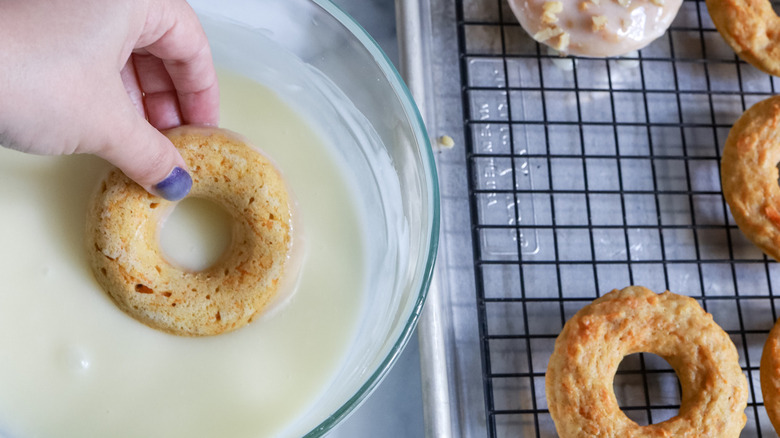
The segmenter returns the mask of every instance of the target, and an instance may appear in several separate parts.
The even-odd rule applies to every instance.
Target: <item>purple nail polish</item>
[[[170,201],[177,201],[185,197],[189,192],[192,186],[192,179],[188,172],[179,167],[175,167],[165,179],[154,186],[154,189],[158,195]]]

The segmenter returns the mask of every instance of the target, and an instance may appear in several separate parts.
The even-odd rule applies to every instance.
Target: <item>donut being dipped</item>
[[[633,286],[605,294],[580,310],[567,322],[556,340],[546,373],[546,396],[550,413],[560,437],[718,437],[723,438],[738,437],[746,422],[745,410],[748,396],[747,381],[740,366],[736,348],[727,333],[722,330],[694,299],[669,292],[657,294],[643,287]],[[642,426],[631,420],[619,407],[613,386],[614,378],[619,365],[625,356],[641,352],[653,353],[667,360],[675,371],[682,387],[681,404],[678,415],[659,423]]]
[[[279,172],[270,161],[235,133],[223,129],[199,127],[179,127],[165,133],[178,149],[188,166],[194,183],[189,196],[208,199],[223,207],[233,218],[232,241],[225,254],[213,265],[201,271],[191,272],[172,264],[164,257],[160,248],[158,234],[161,223],[175,204],[151,195],[116,168],[109,173],[92,199],[87,216],[87,248],[94,275],[100,285],[123,311],[150,327],[181,336],[205,336],[226,333],[246,325],[259,315],[277,291],[291,245],[291,213],[286,188]]]
[[[509,5],[523,28],[535,40],[551,47],[562,53],[590,57],[605,57],[622,55],[641,49],[665,33],[675,17],[683,0],[509,0]]]
[[[776,260],[780,260],[780,187],[778,183],[778,170],[777,166],[780,161],[780,96],[774,96],[757,103],[744,112],[731,129],[725,143],[721,161],[721,180],[722,190],[736,224],[750,241]]]

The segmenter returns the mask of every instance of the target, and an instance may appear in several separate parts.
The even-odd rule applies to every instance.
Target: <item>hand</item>
[[[167,138],[158,131],[184,124],[217,125],[219,96],[217,80],[207,40],[194,12],[184,0],[0,0],[0,144],[29,153],[46,154],[92,153],[105,158],[150,192],[174,200],[185,196],[191,186],[191,180],[181,157]]]

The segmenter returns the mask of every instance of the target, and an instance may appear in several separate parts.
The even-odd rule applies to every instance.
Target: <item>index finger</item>
[[[139,48],[143,48],[149,53],[161,59],[172,81],[178,97],[183,123],[217,125],[219,117],[219,88],[210,48],[204,31],[195,13],[184,0],[156,2],[148,14],[157,18],[153,26],[148,26],[139,39]]]

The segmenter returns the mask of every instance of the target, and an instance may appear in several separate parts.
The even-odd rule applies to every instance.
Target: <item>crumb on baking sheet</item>
[[[438,138],[438,143],[442,149],[451,149],[455,146],[455,142],[453,138],[451,136],[447,135],[443,135]]]

